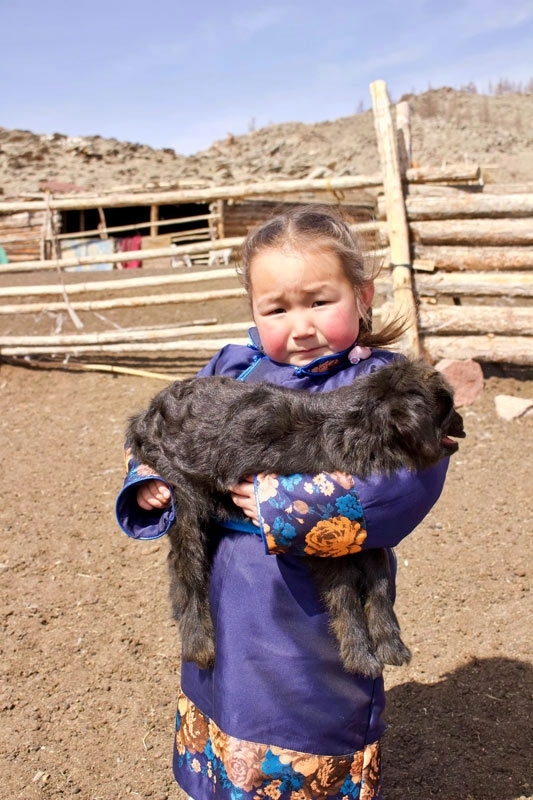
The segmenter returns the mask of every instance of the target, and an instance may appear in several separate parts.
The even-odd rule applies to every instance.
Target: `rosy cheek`
[[[324,332],[335,350],[342,350],[349,346],[357,338],[359,331],[359,325],[357,315],[353,314],[351,310],[342,310],[331,316],[328,321]]]
[[[271,326],[267,324],[257,323],[258,330],[263,348],[268,355],[275,360],[283,360],[286,354],[287,337],[284,331],[278,329],[278,326]]]

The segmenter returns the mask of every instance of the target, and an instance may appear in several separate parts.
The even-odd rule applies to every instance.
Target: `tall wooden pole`
[[[376,133],[383,175],[383,181],[390,247],[394,301],[396,316],[405,319],[409,326],[401,341],[401,345],[408,355],[416,357],[420,355],[420,346],[417,323],[417,315],[413,287],[409,234],[399,162],[397,136],[393,124],[388,93],[385,82],[380,80],[370,83]]]
[[[407,171],[411,166],[412,157],[411,148],[410,107],[408,101],[401,101],[396,106],[396,122],[398,146],[399,162],[400,172],[403,180],[405,179]]]
[[[150,236],[155,238],[158,234],[158,227],[157,223],[159,218],[159,206],[156,204],[152,204],[150,207]]]

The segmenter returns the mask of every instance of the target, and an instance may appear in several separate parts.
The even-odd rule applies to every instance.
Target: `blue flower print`
[[[272,527],[272,532],[278,544],[282,546],[288,546],[295,537],[296,535],[296,529],[282,518],[278,516],[274,521]]]
[[[278,476],[279,484],[287,491],[291,491],[302,482],[302,475],[297,473],[289,476]]]
[[[348,494],[337,498],[335,502],[336,508],[340,515],[344,516],[351,520],[359,520],[363,518],[363,509],[357,497],[352,494]]]

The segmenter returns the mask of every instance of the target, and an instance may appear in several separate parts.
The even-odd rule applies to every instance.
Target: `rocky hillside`
[[[371,173],[379,168],[372,113],[366,111],[356,115],[315,124],[291,123],[272,125],[241,136],[229,135],[206,150],[187,157],[168,149],[153,149],[148,146],[99,137],[71,137],[56,133],[36,134],[32,132],[0,128],[0,192],[6,198],[38,192],[45,182],[56,182],[93,190],[132,185],[175,185],[182,180],[217,185],[276,178],[303,178],[310,174],[335,175]],[[489,96],[443,88],[407,97],[410,103],[414,160],[424,166],[439,166],[445,163],[474,162],[486,168],[486,179],[504,182],[533,181],[533,94],[512,94]]]

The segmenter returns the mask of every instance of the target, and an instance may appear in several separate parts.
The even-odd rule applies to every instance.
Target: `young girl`
[[[192,662],[183,662],[176,722],[174,773],[179,786],[195,800],[205,800],[214,796],[230,800],[303,800],[313,798],[381,798],[380,740],[383,733],[384,681],[344,672],[323,605],[307,570],[305,554],[334,557],[370,548],[392,548],[421,522],[440,495],[448,465],[446,461],[419,474],[402,470],[391,476],[375,476],[365,480],[343,474],[245,476],[232,492],[237,514],[231,523],[213,523],[209,535],[214,547],[209,597],[216,631],[216,661],[213,670],[201,670]],[[398,338],[402,325],[394,324],[373,335],[369,315],[374,292],[358,243],[346,222],[329,207],[300,207],[278,216],[249,234],[243,246],[241,273],[250,298],[255,325],[249,346],[226,345],[199,374],[230,376],[243,381],[264,380],[308,391],[330,391],[390,362],[396,355],[380,348]],[[130,460],[128,477],[117,502],[117,516],[122,529],[133,538],[146,539],[164,535],[178,512],[164,481]]]

